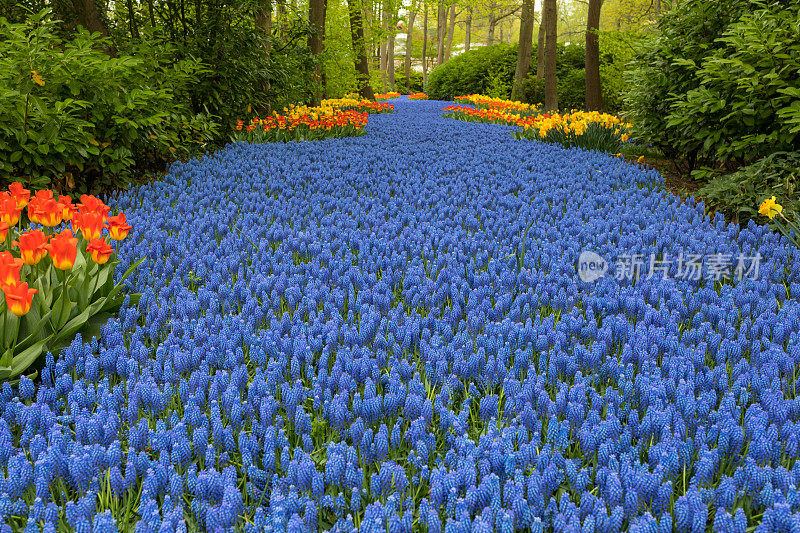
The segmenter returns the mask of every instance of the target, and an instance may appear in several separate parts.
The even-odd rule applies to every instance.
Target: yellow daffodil
[[[761,204],[759,208],[759,213],[772,219],[778,214],[782,214],[783,207],[775,201],[777,197],[773,196],[770,198],[764,200]]]

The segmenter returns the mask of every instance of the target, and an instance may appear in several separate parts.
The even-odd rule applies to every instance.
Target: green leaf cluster
[[[218,126],[212,116],[192,112],[187,94],[205,68],[195,59],[176,60],[176,49],[155,37],[135,55],[109,56],[110,42],[80,29],[69,41],[59,36],[57,23],[52,20],[48,11],[42,11],[19,25],[0,20],[0,181],[19,181],[39,187],[60,183],[86,192],[123,187],[132,179],[134,168],[147,168],[204,150],[217,133]]]
[[[628,116],[635,125],[634,135],[640,140],[659,149],[668,157],[686,160],[689,172],[699,165],[739,167],[777,151],[798,150],[800,128],[800,1],[733,0],[727,3],[705,0],[685,0],[659,20],[656,34],[648,40],[636,59],[636,68],[630,72],[631,89],[627,95]]]

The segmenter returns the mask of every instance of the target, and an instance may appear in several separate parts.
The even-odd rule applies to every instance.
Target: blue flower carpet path
[[[784,239],[753,223],[743,230],[705,216],[703,207],[664,192],[660,175],[605,155],[512,139],[509,127],[467,123],[441,118],[443,103],[398,101],[393,115],[372,115],[363,138],[269,145],[233,144],[200,160],[176,164],[165,178],[110,199],[136,228],[122,246],[120,271],[140,257],[148,258],[128,285],[143,297],[106,325],[100,340],[76,341],[42,371],[41,379],[3,387],[0,426],[0,514],[4,531],[153,532],[193,531],[538,532],[800,531],[800,401],[796,392],[800,360],[800,256]]]

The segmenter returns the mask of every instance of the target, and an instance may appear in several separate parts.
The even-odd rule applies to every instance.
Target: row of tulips
[[[408,99],[411,100],[428,100],[428,96],[426,94],[422,93],[412,93],[408,95]]]
[[[514,101],[477,94],[459,96],[454,99],[456,103],[465,104],[471,104],[476,106],[481,109],[491,109],[517,113],[538,113],[540,108],[539,104],[529,104],[518,101]]]
[[[361,113],[373,114],[390,113],[394,111],[394,106],[385,102],[376,102],[360,98],[350,98],[347,97],[343,98],[322,100],[321,107],[330,107],[335,108],[341,111],[353,111]]]
[[[279,142],[317,140],[363,135],[369,113],[354,111],[344,111],[333,108],[318,108],[305,114],[298,116],[276,114],[264,119],[252,118],[248,124],[241,120],[237,121],[236,130],[233,139],[239,141],[262,142]]]
[[[16,181],[5,191],[0,192],[0,286],[5,298],[0,307],[3,329],[0,339],[0,380],[13,379],[30,367],[45,350],[53,350],[71,340],[70,336],[79,331],[96,315],[114,310],[122,301],[114,298],[120,287],[113,285],[114,249],[108,241],[119,241],[126,238],[131,228],[123,212],[111,217],[109,207],[92,195],[81,195],[81,204],[74,204],[70,196],[55,196],[50,190],[40,190],[33,194]]]
[[[523,118],[521,115],[500,109],[490,108],[477,108],[461,105],[452,105],[444,108],[444,117],[451,118],[468,122],[473,122],[497,124],[510,125],[519,125]]]
[[[375,99],[378,100],[382,100],[400,98],[401,94],[397,92],[390,91],[386,93],[381,93],[375,94]]]

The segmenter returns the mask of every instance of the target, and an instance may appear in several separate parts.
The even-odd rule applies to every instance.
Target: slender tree
[[[556,76],[557,58],[557,0],[544,0],[544,7],[546,26],[545,65],[545,110],[550,111],[556,111],[558,107],[557,80]]]
[[[445,55],[445,61],[447,61],[451,58],[453,42],[453,37],[455,32],[456,18],[458,14],[456,11],[456,6],[454,2],[450,7],[449,19],[447,37],[447,43]]]
[[[585,63],[585,105],[587,110],[599,110],[601,106],[601,84],[599,66],[599,58],[600,54],[599,45],[599,37],[598,33],[599,29],[600,16],[603,0],[589,0],[586,32]]]
[[[466,52],[470,50],[471,43],[471,39],[473,16],[473,8],[471,4],[467,8],[467,18],[465,22],[465,34],[464,51]]]
[[[427,55],[428,33],[428,7],[427,0],[423,0],[424,7],[423,24],[423,44],[422,51],[423,73],[423,85],[424,91],[427,91],[427,74],[428,68]]]
[[[255,17],[255,25],[260,34],[266,54],[270,52],[271,46],[272,18],[272,0],[260,0],[256,8]]]
[[[536,76],[540,79],[544,79],[545,73],[545,48],[546,26],[546,12],[542,9],[540,25],[538,30],[537,47],[537,67]]]
[[[310,31],[308,39],[308,45],[315,59],[316,66],[315,69],[319,84],[319,89],[314,91],[312,98],[313,105],[318,105],[325,94],[325,75],[322,57],[324,46],[325,27],[327,6],[327,0],[309,0],[309,17]]]
[[[447,20],[448,8],[443,1],[439,1],[437,12],[437,53],[436,66],[441,65],[444,61],[445,57],[445,53],[447,25]]]
[[[405,46],[404,71],[406,90],[410,93],[410,79],[412,56],[411,48],[413,37],[414,22],[417,14],[415,10],[416,6],[412,4],[408,19],[407,36]]]
[[[359,94],[364,98],[374,100],[375,96],[369,80],[369,68],[366,53],[366,45],[364,36],[362,6],[359,0],[347,0],[350,23],[352,44],[354,55],[355,68],[357,75],[357,82]]]
[[[516,100],[521,99],[523,83],[529,72],[532,52],[532,43],[535,5],[533,0],[523,0],[522,12],[521,15],[518,54],[513,86],[511,96],[511,100]]]
[[[395,43],[396,35],[397,11],[393,4],[390,0],[386,1],[392,3],[390,7],[388,24],[387,24],[389,32],[387,46],[387,57],[386,62],[387,76],[387,80],[390,90],[395,91]]]

